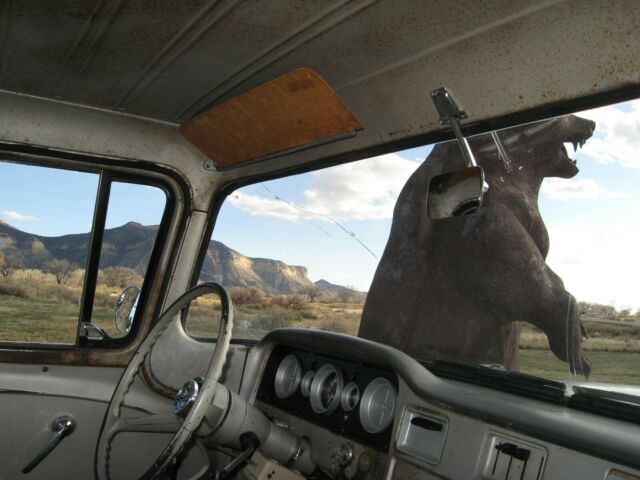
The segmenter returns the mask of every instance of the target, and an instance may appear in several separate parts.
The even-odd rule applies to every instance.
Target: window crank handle
[[[22,473],[27,474],[32,470],[54,450],[58,446],[62,439],[71,433],[75,427],[75,421],[71,416],[65,415],[55,418],[51,425],[51,429],[55,434],[53,438],[37,456],[22,469]]]

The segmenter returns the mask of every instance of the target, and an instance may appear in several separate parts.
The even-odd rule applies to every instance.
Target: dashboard
[[[391,426],[395,417],[398,387],[397,376],[391,371],[365,363],[349,361],[304,350],[279,346],[272,352],[256,397],[262,402],[279,408],[375,448],[384,450],[388,448],[391,436]]]
[[[241,392],[277,424],[308,440],[312,447],[312,458],[318,467],[332,478],[430,479],[434,478],[495,480],[500,479],[542,480],[555,478],[640,480],[640,461],[637,456],[640,445],[640,426],[568,408],[561,405],[437,376],[410,357],[392,348],[357,338],[325,332],[299,329],[279,329],[271,332],[252,349],[246,363]]]

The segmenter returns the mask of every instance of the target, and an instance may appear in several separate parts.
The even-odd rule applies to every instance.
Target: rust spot
[[[335,138],[355,132],[363,128],[361,124],[322,77],[311,69],[297,69],[232,99],[199,115],[180,127],[182,134],[219,166],[228,167],[327,139]]]

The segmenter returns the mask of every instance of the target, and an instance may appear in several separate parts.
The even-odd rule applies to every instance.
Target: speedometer
[[[299,386],[301,379],[301,365],[298,359],[294,355],[290,354],[283,358],[276,372],[274,384],[274,389],[277,397],[281,399],[285,399],[292,396]]]
[[[370,382],[365,389],[362,396],[359,413],[362,426],[369,433],[379,433],[387,429],[394,419],[396,399],[396,392],[395,388],[391,382],[385,378],[379,377]]]
[[[330,364],[324,364],[316,373],[311,384],[310,397],[310,401],[313,411],[319,414],[323,414],[328,415],[334,412],[340,403],[340,399],[344,384],[343,376],[340,370]]]

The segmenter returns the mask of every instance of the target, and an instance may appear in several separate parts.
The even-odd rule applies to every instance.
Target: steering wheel
[[[213,283],[203,283],[189,290],[174,302],[160,317],[156,324],[134,354],[119,382],[111,399],[103,421],[95,456],[95,472],[97,480],[107,480],[111,478],[109,471],[111,442],[119,432],[161,432],[174,433],[173,437],[141,479],[152,479],[166,468],[178,455],[202,422],[215,395],[219,379],[228,353],[233,323],[233,306],[227,291],[220,285]],[[172,321],[180,321],[179,313],[193,300],[208,293],[215,293],[220,297],[222,313],[217,342],[210,363],[197,392],[197,396],[186,417],[182,419],[173,413],[129,418],[121,417],[123,403],[128,391],[145,359],[150,353],[154,345]]]

